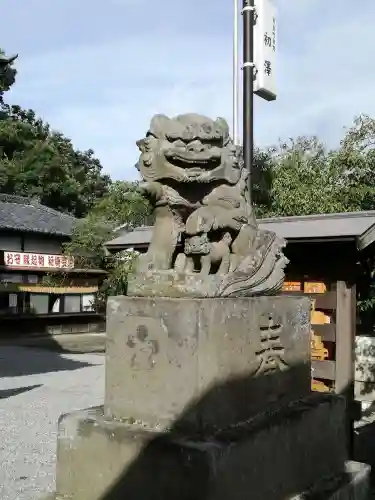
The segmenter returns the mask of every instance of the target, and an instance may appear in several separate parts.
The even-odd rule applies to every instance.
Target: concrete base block
[[[178,431],[158,432],[130,423],[105,420],[102,407],[78,412],[61,417],[59,424],[56,484],[57,488],[57,497],[72,500],[226,500],[285,500],[295,498],[331,498],[337,500],[347,498],[362,500],[361,496],[344,496],[328,497],[296,496],[299,492],[310,491],[321,477],[344,477],[346,458],[344,411],[344,401],[340,396],[315,395],[285,407],[276,412],[256,416],[245,424],[215,434],[210,439],[193,436],[180,435]]]

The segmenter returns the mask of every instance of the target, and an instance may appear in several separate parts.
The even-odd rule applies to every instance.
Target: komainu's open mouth
[[[166,154],[167,160],[172,164],[178,167],[186,169],[201,169],[206,170],[213,169],[219,166],[221,162],[220,157],[216,157],[209,154],[196,155],[194,156],[190,155],[176,154]]]

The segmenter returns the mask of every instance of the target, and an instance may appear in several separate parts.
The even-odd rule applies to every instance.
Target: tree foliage
[[[272,202],[271,197],[273,178],[273,166],[272,156],[269,151],[265,151],[258,148],[254,152],[254,162],[251,177],[251,187],[252,203],[257,217],[265,217],[269,215],[270,211],[270,207]]]
[[[137,226],[147,221],[147,217],[150,216],[151,208],[147,201],[142,195],[138,187],[138,183],[120,181],[112,184],[109,189],[108,193],[103,198],[98,200],[94,205],[88,216],[80,220],[78,220],[70,242],[66,244],[65,252],[76,256],[81,260],[83,267],[93,267],[105,269],[108,265],[108,258],[110,258],[104,247],[104,243],[113,237],[115,228],[124,225],[131,227]]]
[[[262,215],[275,216],[286,216],[369,210],[375,209],[375,120],[363,115],[355,118],[352,126],[346,131],[339,148],[332,150],[327,150],[323,143],[316,137],[299,137],[277,145],[269,150],[271,166],[268,171],[270,180],[268,185],[270,189],[268,200],[261,206],[259,211]]]
[[[126,225],[133,227],[150,221],[151,207],[140,191],[137,183],[118,181],[111,185],[107,194],[96,202],[87,217],[77,222],[70,242],[65,245],[65,253],[75,256],[84,268],[91,267],[103,269],[108,273],[101,286],[98,301],[99,307],[104,307],[106,296],[126,293],[128,273],[132,270],[137,253],[133,251],[125,251],[112,255],[106,251],[104,244],[114,237],[114,229],[119,226]]]
[[[57,210],[70,213],[77,217],[85,216],[98,198],[104,197],[110,184],[110,177],[102,174],[102,166],[92,150],[84,151],[75,150],[71,141],[61,133],[52,131],[49,126],[36,116],[34,110],[24,110],[18,106],[3,105],[3,116],[0,122],[0,192],[11,194],[16,193],[22,196],[31,196],[38,197],[41,203]]]
[[[139,188],[139,182],[116,181],[111,184],[106,195],[104,196],[94,204],[91,214],[95,216],[104,218],[118,226],[124,224],[135,227],[144,224],[152,224],[151,207],[147,199],[142,194]]]

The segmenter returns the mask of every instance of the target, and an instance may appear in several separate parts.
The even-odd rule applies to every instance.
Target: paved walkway
[[[104,392],[104,356],[99,354],[71,355],[63,355],[48,351],[29,348],[1,346],[0,352],[0,500],[35,500],[54,490],[55,460],[57,421],[60,414],[87,407],[103,404]]]

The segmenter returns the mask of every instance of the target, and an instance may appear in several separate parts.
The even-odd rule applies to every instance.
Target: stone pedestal
[[[366,500],[369,467],[347,461],[345,418],[345,400],[339,396],[314,394],[310,390],[310,301],[306,298],[280,296],[242,299],[173,299],[116,297],[109,300],[108,308],[105,406],[62,416],[59,422],[56,481],[58,498],[73,500],[279,500],[305,499]]]
[[[180,299],[113,297],[108,303],[105,409],[108,418],[123,419],[132,418],[152,426],[168,427],[177,423],[194,431],[199,428],[223,428],[248,419],[259,411],[302,398],[310,393],[310,328],[309,318],[310,304],[309,299],[279,296],[250,299]]]
[[[239,427],[207,439],[171,432],[144,429],[136,425],[105,419],[101,408],[80,412],[63,417],[59,424],[59,441],[58,454],[61,465],[57,475],[57,490],[61,497],[73,500],[115,499],[148,500],[190,500],[197,499],[228,500],[243,500],[288,499],[316,483],[317,479],[325,479],[329,486],[344,481],[346,470],[345,429],[342,417],[344,400],[315,395],[271,414],[265,413]]]

